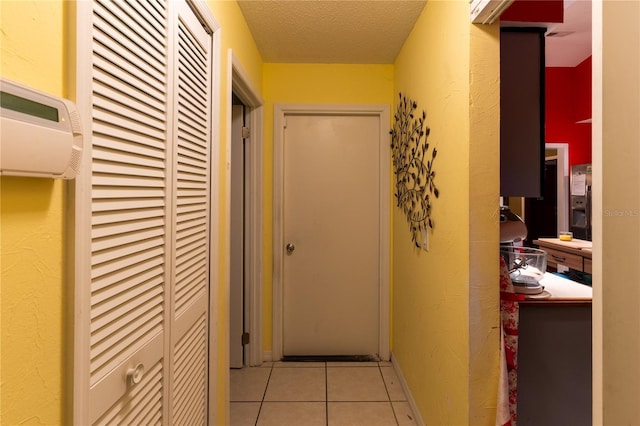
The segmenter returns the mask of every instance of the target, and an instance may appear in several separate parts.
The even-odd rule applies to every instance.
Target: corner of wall
[[[427,111],[427,124],[430,128],[429,143],[438,148],[438,155],[435,166],[440,197],[433,202],[432,216],[435,222],[428,252],[413,250],[408,237],[406,220],[398,210],[394,210],[393,273],[394,286],[393,326],[394,356],[402,366],[408,384],[425,421],[434,424],[489,424],[495,421],[499,364],[498,234],[499,184],[499,25],[479,26],[470,25],[468,4],[463,2],[428,2],[396,60],[394,84],[395,94],[400,92],[417,101],[418,109]]]

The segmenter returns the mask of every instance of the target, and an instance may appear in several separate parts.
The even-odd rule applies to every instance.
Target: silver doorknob
[[[288,255],[290,255],[294,252],[295,248],[295,245],[291,243],[288,243],[286,246],[286,251]]]

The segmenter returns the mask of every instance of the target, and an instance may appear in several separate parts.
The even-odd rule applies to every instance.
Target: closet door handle
[[[139,363],[136,367],[128,369],[126,375],[128,384],[132,386],[137,384],[141,381],[144,374],[144,367],[142,363]]]

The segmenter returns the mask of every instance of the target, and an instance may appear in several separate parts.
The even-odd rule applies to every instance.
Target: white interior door
[[[380,234],[380,120],[379,116],[337,115],[287,115],[285,119],[283,165],[283,230],[284,244],[283,281],[283,355],[377,355],[379,350]]]

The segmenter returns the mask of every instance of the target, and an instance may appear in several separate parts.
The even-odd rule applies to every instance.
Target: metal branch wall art
[[[404,213],[408,221],[413,243],[419,248],[426,248],[423,244],[427,231],[434,228],[434,224],[431,218],[432,200],[431,196],[439,197],[439,191],[434,183],[435,173],[433,166],[437,153],[435,146],[429,154],[429,144],[427,140],[431,129],[425,123],[426,115],[424,111],[416,117],[413,112],[417,107],[417,103],[399,93],[399,103],[395,114],[393,127],[390,133],[392,141],[391,147],[394,172],[396,177],[395,188],[395,196],[397,205]]]

